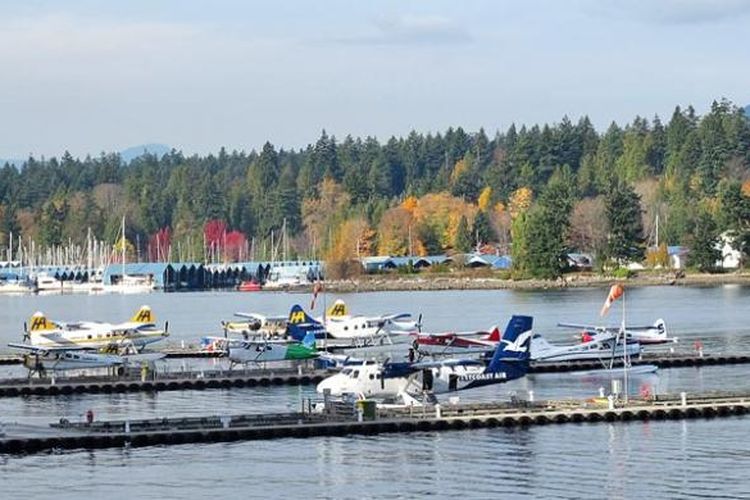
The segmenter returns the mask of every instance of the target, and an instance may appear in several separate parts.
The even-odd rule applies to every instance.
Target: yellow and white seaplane
[[[391,344],[399,342],[406,342],[411,340],[408,334],[416,332],[419,326],[419,322],[414,320],[411,314],[407,313],[389,314],[377,316],[351,315],[344,301],[339,299],[328,309],[324,318],[317,318],[318,322],[322,324],[331,339],[350,341],[354,345],[368,346],[375,345]]]
[[[29,344],[16,344],[48,349],[57,348],[64,348],[104,349],[131,346],[137,350],[141,350],[147,345],[162,340],[168,336],[168,322],[162,329],[157,326],[155,316],[150,307],[143,305],[129,321],[117,324],[87,321],[69,322],[51,321],[41,312],[35,313],[24,327],[24,340]]]

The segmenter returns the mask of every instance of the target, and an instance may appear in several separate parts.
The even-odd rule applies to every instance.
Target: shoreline
[[[618,278],[596,275],[568,275],[554,281],[535,279],[516,280],[488,275],[477,276],[417,275],[410,276],[398,275],[370,275],[351,279],[325,281],[325,287],[328,292],[341,293],[358,293],[388,291],[430,291],[453,290],[541,290],[575,288],[606,287],[614,283],[620,283],[629,287],[660,286],[715,286],[731,284],[742,285],[750,285],[750,273],[708,274],[692,274],[678,275],[672,273],[642,275],[626,278]]]

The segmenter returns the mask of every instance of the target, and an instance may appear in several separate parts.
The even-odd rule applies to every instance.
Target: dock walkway
[[[53,426],[36,428],[9,423],[0,430],[0,454],[22,454],[63,449],[84,449],[234,441],[287,438],[306,438],[320,436],[368,435],[384,433],[420,432],[575,423],[619,422],[676,419],[712,418],[745,415],[750,412],[750,394],[713,395],[662,397],[656,400],[641,400],[610,406],[606,400],[569,401],[561,401],[442,405],[379,410],[369,419],[363,418],[362,413],[324,410],[320,413],[304,411],[298,413],[170,418],[145,420],[96,422],[91,424],[62,422]]]

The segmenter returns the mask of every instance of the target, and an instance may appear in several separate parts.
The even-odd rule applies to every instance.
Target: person
[[[410,347],[408,353],[408,359],[410,363],[414,363],[415,359],[415,351],[414,349]]]
[[[85,415],[86,417],[86,421],[88,425],[92,424],[94,420],[94,414],[93,410],[89,409],[86,413]]]
[[[590,335],[589,332],[585,331],[582,331],[581,338],[583,343],[589,342],[593,340],[593,336]]]

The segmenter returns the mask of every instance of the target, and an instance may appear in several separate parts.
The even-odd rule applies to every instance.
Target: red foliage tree
[[[206,222],[203,229],[204,234],[205,250],[207,255],[220,255],[221,250],[224,246],[224,239],[227,232],[227,225],[225,221],[217,219],[213,219]]]
[[[224,252],[225,260],[236,262],[242,260],[244,251],[247,243],[247,239],[243,232],[235,230],[226,233],[224,244]]]
[[[148,253],[149,261],[154,262],[164,262],[169,261],[169,256],[171,244],[171,230],[167,225],[149,236],[148,249]]]

